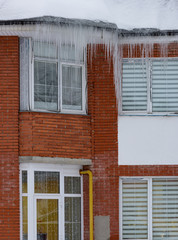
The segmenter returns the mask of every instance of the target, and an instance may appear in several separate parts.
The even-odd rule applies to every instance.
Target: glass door
[[[36,217],[35,221],[36,229],[36,240],[58,240],[59,238],[59,201],[58,199],[44,198],[37,198],[35,199],[36,205]]]

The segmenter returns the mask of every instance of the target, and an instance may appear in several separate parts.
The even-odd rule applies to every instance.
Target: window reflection
[[[59,173],[57,172],[49,172],[35,171],[35,193],[59,193]]]
[[[58,200],[56,199],[37,199],[37,240],[58,240]]]

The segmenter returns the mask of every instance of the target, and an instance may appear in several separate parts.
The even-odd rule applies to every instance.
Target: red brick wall
[[[105,48],[101,45],[96,46],[96,52],[91,55],[90,48],[88,48],[88,78],[89,112],[91,116],[92,132],[92,156],[93,164],[91,169],[93,173],[94,205],[94,216],[110,216],[110,228],[111,240],[119,240],[119,176],[178,176],[178,166],[118,166],[118,143],[117,139],[118,135],[117,116],[117,110],[114,86],[114,80],[112,63],[105,58]],[[88,203],[88,195],[86,195],[88,191],[87,185],[84,185],[84,206],[85,236],[85,240],[89,240]],[[178,44],[173,43],[169,45],[168,57],[178,57]],[[159,45],[155,45],[153,49],[153,57],[160,57],[161,51],[162,51]],[[142,51],[140,51],[140,47],[137,47],[135,54],[132,50],[133,57],[141,57]],[[124,46],[124,57],[128,57],[128,46]],[[84,184],[87,180],[87,176],[84,176]]]
[[[87,68],[88,76],[89,113],[91,114],[92,130],[92,156],[93,164],[91,168],[93,175],[94,204],[94,216],[110,216],[111,226],[111,231],[117,233],[118,231],[118,178],[110,177],[108,173],[108,168],[117,169],[118,155],[117,126],[117,112],[114,83],[113,68],[112,63],[107,60],[105,56],[105,48],[101,45],[96,46],[96,52],[92,54],[92,60],[89,48],[88,69]],[[87,224],[85,226],[85,240],[89,240],[88,228]],[[84,222],[88,224],[88,216],[86,211]],[[83,198],[87,206],[87,199]],[[87,176],[83,177],[87,179]]]
[[[123,57],[126,58],[131,57],[135,58],[139,58],[143,56],[145,56],[145,52],[147,53],[147,57],[168,57],[178,57],[178,44],[176,43],[170,43],[168,44],[154,44],[152,48],[148,44],[132,45],[124,45],[123,50]]]
[[[19,52],[18,37],[0,37],[0,239],[3,240],[7,239],[14,240],[19,240],[19,236],[20,232],[19,223],[20,216],[19,211],[19,172],[18,149],[18,123],[19,101]]]
[[[34,156],[53,157],[80,158],[91,159],[91,144],[90,117],[88,116],[68,114],[42,113],[30,112],[21,112],[20,115],[20,156]]]

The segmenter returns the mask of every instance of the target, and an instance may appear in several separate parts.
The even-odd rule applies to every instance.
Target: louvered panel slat
[[[164,209],[162,205],[160,209],[155,208],[157,209],[153,209],[153,212],[160,213],[161,213],[165,210]],[[178,209],[175,209],[175,207],[171,209],[169,206],[169,212],[172,213],[176,213],[177,214],[178,213]]]
[[[158,106],[160,107],[156,107],[158,108],[157,112],[176,112],[177,114],[177,107],[164,107],[166,106],[162,107]]]
[[[127,92],[124,92],[122,96],[123,97],[128,97],[129,96],[130,97],[135,97],[136,95],[134,96],[132,96],[132,92],[131,94],[128,90]],[[140,97],[144,97],[146,100],[145,92],[137,92],[137,95],[140,95],[138,96]]]
[[[123,89],[125,88],[122,89],[123,93],[123,95],[128,92],[133,96],[137,95],[138,93],[141,94],[142,93],[146,98],[147,94],[147,93],[144,87],[141,88],[137,86],[137,90],[136,88],[134,92],[133,89],[134,88],[127,88]]]
[[[169,89],[167,90],[171,89],[176,89],[177,88],[178,90],[178,83],[176,84],[162,83],[164,84],[154,84],[153,82],[152,86],[153,88],[153,92],[154,94],[154,89],[164,89],[166,90]],[[169,93],[167,91],[165,92]],[[167,97],[169,97],[168,95]],[[170,96],[171,98],[171,95]]]
[[[178,96],[174,93],[178,93],[178,61],[174,60],[160,61],[162,60],[152,60],[152,106],[153,112],[170,112],[172,111],[177,112],[178,110]]]
[[[169,63],[173,65],[168,65],[167,67],[165,62],[165,65],[168,71],[175,70],[177,71],[178,64],[175,64]],[[160,64],[156,66],[155,65],[151,68],[154,69],[156,71],[160,71],[160,65]],[[163,69],[163,71],[165,67],[164,66],[164,62],[162,62],[162,63],[161,67],[162,65],[161,69]]]
[[[124,67],[126,68],[123,67],[123,75],[125,76],[129,75],[128,76],[133,74],[133,71],[135,75],[139,77],[147,75],[146,74],[146,69],[144,67],[136,68],[132,67],[134,68],[128,68]]]
[[[175,79],[176,81],[176,77],[178,73],[178,72],[174,72],[174,74],[172,74],[169,72],[170,73],[165,75],[163,70],[160,74],[157,74],[154,70],[154,76],[152,76],[152,79],[157,80],[161,81],[160,80],[166,81],[164,80],[174,80]]]
[[[174,100],[175,98],[178,102],[178,93],[172,93],[172,96],[169,101],[171,101],[173,99]],[[159,97],[160,95],[163,99],[164,98],[168,95],[165,93],[159,93]],[[159,98],[158,100],[156,97],[155,102],[158,101],[159,103]],[[167,101],[168,101],[168,100],[167,99]]]
[[[124,96],[123,99],[125,102],[128,101],[134,101],[132,100],[136,101],[143,100],[141,101],[145,101],[148,100],[144,97],[140,96],[136,97],[138,96],[132,97],[128,96]]]
[[[165,222],[162,221],[158,223],[153,222],[154,226],[157,227],[157,226],[160,227],[165,226]],[[167,226],[171,226],[170,227],[172,226],[172,222],[166,222]],[[178,225],[178,223],[175,223],[174,226],[177,227]]]
[[[178,93],[178,89],[166,89],[168,90],[162,89],[154,89],[154,93],[158,94],[161,93],[166,93],[164,94],[169,93],[172,95],[174,93]]]
[[[133,88],[137,87],[138,88],[142,88],[143,91],[147,86],[147,83],[145,82],[123,82],[123,86],[122,84],[123,88],[123,92],[125,88],[126,91],[127,88],[131,88],[133,92]]]
[[[167,79],[163,80],[165,79],[161,79],[157,78],[157,80],[155,77],[154,81],[154,85],[156,86],[159,85],[157,86],[164,84],[168,83],[167,82]],[[172,85],[177,85],[178,84],[177,79],[169,78],[169,84]]]
[[[123,62],[123,67],[122,72],[123,76],[122,83],[122,107],[123,111],[146,111],[147,109],[147,83],[146,66],[145,62],[144,62],[140,59],[129,62]]]
[[[153,198],[152,202],[153,208],[152,214],[153,224],[153,240],[162,239],[170,240],[174,239],[178,239],[178,183],[177,179],[171,179],[167,178],[169,179],[153,179],[153,187],[152,192],[153,190],[152,198]]]
[[[164,67],[164,65],[167,66],[167,61],[169,61],[169,66],[173,66],[177,65],[178,67],[178,64],[177,59],[171,59],[169,60],[165,58],[164,58],[160,61],[161,60],[156,60],[154,63],[155,68],[156,66],[160,66],[160,62],[161,62],[161,66]]]

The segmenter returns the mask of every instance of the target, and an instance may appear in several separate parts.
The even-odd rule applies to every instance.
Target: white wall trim
[[[42,163],[57,164],[74,165],[90,165],[92,164],[92,160],[91,159],[87,159],[79,158],[80,159],[72,158],[68,158],[52,157],[47,157],[31,156],[19,156],[19,162],[22,163]]]

